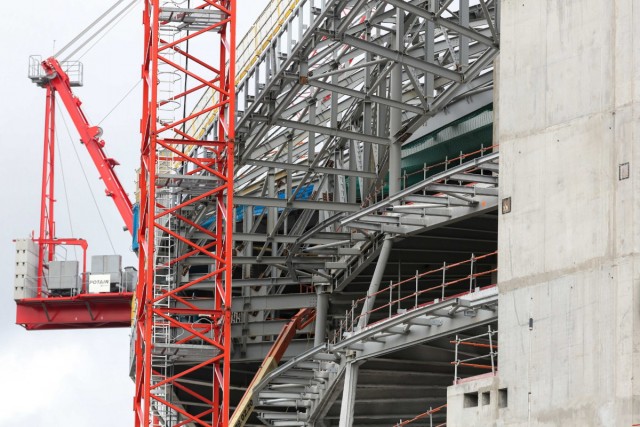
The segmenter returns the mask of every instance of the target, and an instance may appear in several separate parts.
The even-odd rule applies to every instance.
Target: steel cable
[[[110,245],[114,254],[117,255],[114,244],[111,239],[110,235],[96,199],[90,184],[85,170],[79,155],[75,146],[70,130],[64,117],[64,115],[61,115],[63,122],[71,143],[74,152],[90,192],[93,201],[106,234]],[[57,100],[56,102],[59,109],[60,107]]]
[[[98,29],[89,37],[63,59],[62,62],[66,61],[84,47],[102,32],[117,19],[126,12],[128,12],[138,0],[133,0],[124,7],[124,8],[117,13]],[[119,4],[125,0],[119,0],[115,5],[110,8],[97,19],[93,22],[61,50],[57,52],[55,56],[57,56],[70,47],[74,43],[77,41],[90,30]],[[95,43],[88,49],[90,50],[95,44]],[[103,35],[98,41],[105,36]]]

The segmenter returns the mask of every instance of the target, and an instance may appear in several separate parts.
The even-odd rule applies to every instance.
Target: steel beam
[[[384,47],[372,42],[369,42],[353,36],[346,34],[339,39],[344,43],[355,48],[386,58],[398,64],[406,65],[411,67],[443,77],[455,82],[463,82],[463,75],[448,68],[424,61],[395,50]]]
[[[297,122],[292,120],[277,119],[274,124],[278,126],[282,126],[295,129],[322,134],[335,137],[350,139],[382,145],[389,145],[390,143],[388,139],[360,133],[348,131],[317,125],[313,125],[301,122]]]
[[[289,201],[285,199],[276,198],[273,195],[269,197],[245,196],[234,196],[234,204],[237,206],[249,205],[250,206],[261,206],[273,208],[313,209],[318,210],[323,210],[345,212],[356,212],[360,209],[360,205],[351,203],[331,202],[308,200],[297,200]]]
[[[462,35],[470,38],[484,44],[489,47],[499,47],[498,41],[484,36],[471,28],[458,24],[451,20],[443,18],[438,14],[431,13],[424,9],[418,7],[415,5],[423,2],[421,1],[408,2],[403,0],[385,0],[386,3],[393,5],[413,14],[414,14],[434,23],[435,24],[456,32]]]

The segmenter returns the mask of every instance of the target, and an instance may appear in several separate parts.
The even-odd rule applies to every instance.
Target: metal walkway
[[[330,406],[339,394],[338,386],[348,363],[360,363],[419,344],[454,335],[497,320],[497,288],[493,286],[486,289],[469,292],[458,297],[421,305],[407,310],[360,330],[352,332],[333,343],[321,345],[291,359],[269,375],[258,386],[256,403],[260,419],[267,425],[280,426],[309,426],[325,417]],[[402,372],[396,372],[397,377],[403,377]]]

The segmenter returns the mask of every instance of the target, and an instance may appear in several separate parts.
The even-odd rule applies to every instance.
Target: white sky
[[[8,2],[4,6],[4,29],[9,42],[4,44],[0,73],[0,91],[3,100],[0,115],[1,142],[3,163],[0,173],[4,196],[0,214],[0,368],[3,372],[0,390],[0,426],[34,426],[99,427],[132,425],[133,382],[128,378],[129,348],[129,329],[28,332],[14,324],[13,277],[14,247],[11,239],[27,237],[38,227],[45,92],[27,79],[28,56],[32,54],[51,55],[54,39],[59,49],[114,2],[91,2],[79,0],[39,2],[28,9],[23,2]],[[70,141],[62,120],[58,120],[59,143],[66,181],[74,235],[70,231],[67,203],[60,172],[57,176],[57,233],[59,237],[81,237],[88,240],[90,254],[109,254],[113,252],[70,144],[75,144],[117,252],[124,256],[123,265],[137,265],[135,256],[129,251],[130,239],[115,208],[107,198],[89,157],[72,127]],[[83,57],[85,86],[74,91],[82,99],[85,112],[92,123],[100,121],[139,79],[142,50],[141,3],[120,24]],[[140,94],[139,86],[102,124],[107,153],[121,163],[117,171],[128,192],[134,193],[134,171],[138,165]],[[269,1],[265,0],[239,0],[238,40],[242,36]]]

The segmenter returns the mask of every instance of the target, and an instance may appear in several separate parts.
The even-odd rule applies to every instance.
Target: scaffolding
[[[467,367],[477,369],[484,371],[491,375],[497,375],[498,353],[497,330],[493,329],[491,325],[488,325],[486,333],[481,334],[469,337],[462,338],[457,335],[450,343],[455,344],[455,360],[451,363],[454,367],[454,384],[460,383],[461,379],[459,375],[459,367]],[[464,358],[460,358],[461,352],[460,348],[467,346],[481,349],[485,349],[489,352],[476,356]],[[486,361],[483,363],[479,362]]]

